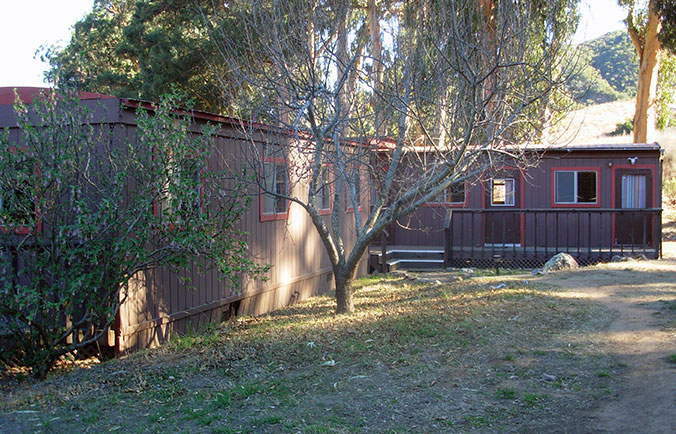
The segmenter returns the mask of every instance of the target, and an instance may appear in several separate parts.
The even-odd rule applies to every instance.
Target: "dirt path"
[[[548,282],[566,288],[571,296],[590,299],[604,304],[616,313],[616,318],[609,328],[598,333],[598,340],[627,367],[620,375],[620,385],[611,398],[601,401],[597,408],[591,409],[584,417],[582,432],[598,434],[605,433],[676,433],[676,364],[669,361],[669,357],[676,353],[676,258],[672,257],[667,260],[609,264],[598,268],[593,271],[585,270],[549,276],[544,279]]]

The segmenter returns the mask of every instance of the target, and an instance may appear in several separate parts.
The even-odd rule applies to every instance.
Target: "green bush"
[[[177,270],[194,262],[218,268],[231,285],[236,285],[242,272],[259,273],[265,269],[253,264],[247,254],[243,234],[233,228],[249,201],[230,174],[208,170],[207,162],[211,155],[213,128],[205,128],[201,134],[192,134],[188,127],[190,119],[172,109],[178,99],[168,96],[150,113],[139,110],[137,134],[130,143],[120,144],[113,140],[115,128],[95,123],[91,111],[84,106],[73,91],[56,90],[45,93],[29,107],[17,102],[15,109],[19,128],[19,137],[10,142],[8,130],[0,135],[0,276],[0,324],[3,334],[11,334],[16,345],[12,352],[4,351],[0,357],[14,360],[31,367],[35,376],[44,377],[60,357],[95,342],[106,333],[127,296],[127,283],[138,273],[161,265]],[[200,256],[205,261],[191,261]]]
[[[607,134],[610,136],[620,136],[629,134],[633,131],[634,123],[633,119],[629,119],[621,123],[617,123],[615,129],[611,132]]]

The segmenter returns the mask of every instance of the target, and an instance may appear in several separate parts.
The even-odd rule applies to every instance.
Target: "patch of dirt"
[[[676,242],[666,242],[664,247],[665,257],[662,261],[653,261],[609,264],[587,269],[545,276],[541,281],[562,287],[571,296],[601,303],[616,313],[615,319],[607,329],[599,331],[594,338],[605,344],[608,351],[627,367],[620,374],[620,384],[614,396],[608,399],[599,399],[594,407],[581,416],[580,432],[593,433],[676,433],[676,415],[673,410],[676,399],[676,365],[669,360],[676,352]]]

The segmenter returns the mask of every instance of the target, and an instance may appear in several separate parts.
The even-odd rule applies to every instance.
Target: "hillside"
[[[632,139],[631,135],[613,137],[608,134],[615,130],[617,124],[633,117],[635,106],[635,100],[624,100],[586,106],[572,112],[557,126],[556,130],[561,131],[560,137],[555,138],[557,142],[580,144],[613,143],[631,143]]]
[[[614,131],[618,123],[624,122],[633,118],[635,107],[635,99],[586,106],[569,113],[565,120],[556,125],[551,140],[555,143],[590,144],[613,143],[632,143],[632,135],[612,136],[609,134]],[[676,154],[676,127],[657,131],[656,141],[670,153]]]
[[[622,30],[618,30],[578,46],[581,67],[578,73],[568,81],[569,87],[576,101],[584,105],[597,104],[627,99],[634,97],[636,93],[638,70],[636,55],[627,32]]]
[[[636,91],[638,76],[638,63],[637,56],[633,47],[629,36],[627,32],[623,30],[619,30],[607,34],[601,37],[583,44],[583,49],[590,53],[590,63],[592,67],[599,71],[600,74],[616,91],[632,97],[636,95]]]

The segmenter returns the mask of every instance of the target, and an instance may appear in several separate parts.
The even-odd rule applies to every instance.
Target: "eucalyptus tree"
[[[633,0],[618,0],[619,4],[627,8],[628,13],[625,22],[633,44],[639,59],[639,70],[633,136],[635,143],[654,142],[656,121],[656,108],[661,105],[668,112],[673,101],[673,94],[676,83],[676,62],[673,57],[676,53],[676,3],[669,0],[650,0],[646,3]],[[664,68],[659,67],[662,61]]]

